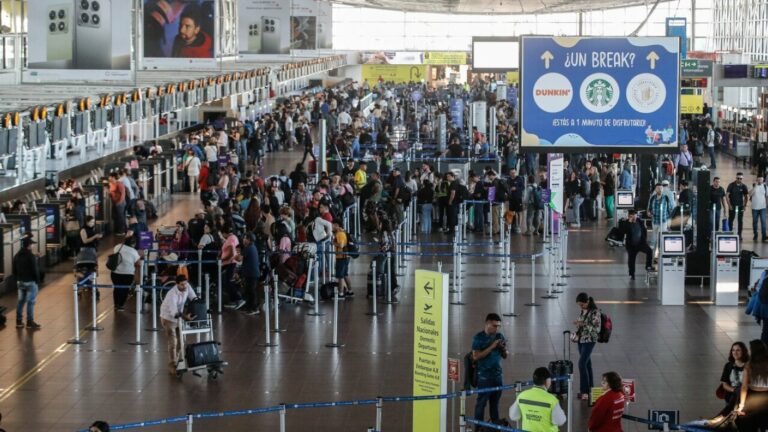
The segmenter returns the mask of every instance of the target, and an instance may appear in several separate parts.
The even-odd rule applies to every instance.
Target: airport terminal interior
[[[0,431],[222,431],[605,432],[655,430],[768,432],[768,184],[768,2],[764,0],[598,0],[586,1],[491,0],[0,0],[0,419]]]

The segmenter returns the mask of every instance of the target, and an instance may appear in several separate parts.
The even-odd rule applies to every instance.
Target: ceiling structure
[[[646,4],[652,2],[640,0],[331,0],[335,3],[361,7],[368,7],[409,12],[415,12],[464,14],[536,14],[574,12],[614,8]]]

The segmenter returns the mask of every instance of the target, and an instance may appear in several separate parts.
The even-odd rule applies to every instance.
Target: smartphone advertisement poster
[[[125,82],[134,80],[131,52],[133,36],[132,19],[125,19],[132,16],[131,2],[114,0],[38,0],[29,3],[29,22],[28,44],[29,50],[28,69],[24,73],[24,82],[71,81],[87,81],[91,80]]]

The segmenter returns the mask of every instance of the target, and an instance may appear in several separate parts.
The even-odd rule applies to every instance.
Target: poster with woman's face
[[[210,59],[215,57],[215,0],[144,0],[144,58],[185,58]]]
[[[298,50],[315,50],[317,46],[317,16],[291,16],[291,49]]]

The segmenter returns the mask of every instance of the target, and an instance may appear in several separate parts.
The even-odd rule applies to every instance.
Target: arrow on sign
[[[428,314],[430,314],[431,308],[432,310],[432,305],[428,304],[424,304],[424,312]]]
[[[427,295],[431,296],[434,289],[434,287],[431,287],[428,281],[423,287]]]
[[[549,69],[551,60],[555,59],[554,58],[553,54],[549,51],[547,50],[542,54],[541,59],[544,61],[545,69]]]
[[[651,51],[645,59],[650,61],[650,67],[651,69],[655,69],[656,65],[656,61],[660,59],[658,55],[653,51]]]

